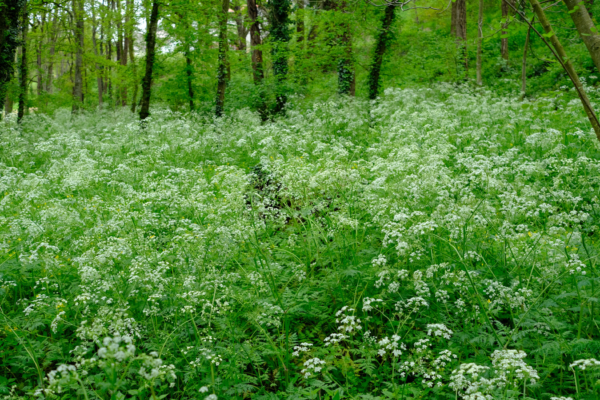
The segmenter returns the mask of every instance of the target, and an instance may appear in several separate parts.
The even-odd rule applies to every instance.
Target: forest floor
[[[379,102],[343,99],[291,105],[285,118],[265,124],[245,109],[219,120],[155,108],[148,126],[141,131],[135,116],[123,110],[92,113],[72,117],[68,110],[0,124],[0,396],[12,399],[39,396],[88,399],[157,398],[180,399],[436,399],[597,399],[600,393],[599,289],[600,147],[577,102],[553,98],[524,101],[442,84],[432,89],[388,90]]]

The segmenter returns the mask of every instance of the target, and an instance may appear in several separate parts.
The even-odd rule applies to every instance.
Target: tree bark
[[[75,71],[73,91],[73,99],[72,112],[77,113],[81,109],[83,101],[83,82],[82,78],[83,58],[84,36],[84,9],[83,0],[73,0],[72,7],[73,5],[73,15],[75,19],[74,37],[76,45],[75,64]]]
[[[133,80],[133,89],[131,107],[131,112],[135,113],[137,101],[138,84],[137,77],[137,67],[135,62],[134,47],[134,25],[135,21],[134,8],[134,0],[126,0],[127,8],[127,14],[129,17],[129,23],[126,29],[128,52],[132,69]]]
[[[155,57],[155,50],[157,29],[159,9],[159,5],[158,0],[153,0],[152,8],[146,38],[146,66],[145,75],[142,81],[142,95],[140,109],[140,119],[145,120],[150,115],[149,110],[151,91],[153,69]]]
[[[8,96],[7,95],[4,103],[5,113],[7,115],[13,112],[13,101],[12,97]]]
[[[391,27],[395,17],[395,6],[392,4],[388,4],[385,9],[381,27],[378,33],[375,49],[371,65],[368,81],[368,91],[369,99],[373,100],[377,98],[381,87],[380,77],[381,67],[386,50],[388,49],[392,39]]]
[[[256,0],[247,0],[247,6],[249,18],[251,23],[250,28],[251,49],[253,74],[254,84],[261,84],[264,78],[263,63],[263,55],[260,47],[262,44],[262,40],[260,34],[260,28],[258,18],[258,11],[256,3]]]
[[[526,93],[526,85],[527,73],[526,75],[527,70],[526,65],[527,67],[527,54],[530,41],[531,26],[529,26],[526,37],[523,54],[521,79],[522,83],[521,88],[521,100],[525,99]],[[533,25],[534,21],[534,17],[530,24]]]
[[[128,58],[128,49],[127,36],[125,32],[126,27],[129,22],[129,15],[125,12],[125,19],[124,24],[122,23],[121,4],[121,0],[117,0],[118,20],[118,32],[120,51],[121,52],[120,56],[121,74],[122,74],[120,96],[121,106],[126,106],[127,100],[127,79],[125,78],[127,62]]]
[[[46,24],[46,14],[44,10],[42,13],[40,25],[40,34],[37,42],[36,57],[36,63],[37,69],[36,73],[37,83],[36,87],[37,97],[41,96],[43,89],[43,78],[42,57],[42,53],[44,34],[44,28]]]
[[[477,86],[483,86],[482,75],[482,53],[483,31],[483,18],[484,0],[479,0],[478,25],[478,30],[477,53],[477,57],[476,74]]]
[[[103,88],[102,69],[100,64],[96,62],[97,87],[98,91],[98,98],[99,106],[102,107],[103,101]],[[95,58],[99,58],[97,41],[96,37],[97,29],[95,9],[92,4],[92,42]]]
[[[569,10],[572,19],[579,33],[589,52],[598,72],[600,72],[600,34],[596,28],[586,7],[584,1],[580,0],[563,0]]]
[[[546,36],[549,36],[549,40],[556,53],[557,56],[575,86],[586,113],[599,141],[600,141],[600,123],[591,105],[591,103],[575,70],[571,61],[567,56],[566,53],[546,16],[544,11],[538,0],[529,0],[537,17],[542,25],[544,29]]]
[[[468,71],[469,67],[468,63],[467,44],[467,5],[466,0],[456,0],[457,9],[456,10],[456,32],[457,44],[459,51],[459,56],[464,67],[465,80],[468,78]]]
[[[508,33],[506,30],[508,26],[507,20],[509,16],[509,5],[506,3],[510,0],[502,0],[501,6],[502,16],[504,21],[502,25],[501,38],[501,57],[508,62],[509,58],[508,40],[506,36]]]
[[[352,42],[351,28],[349,19],[344,15],[346,7],[346,2],[342,1],[339,7],[339,11],[342,13],[341,32],[340,43],[343,49],[342,56],[338,61],[338,93],[353,96],[355,95],[355,85],[356,81],[355,76],[353,51]]]
[[[215,113],[217,117],[221,117],[224,111],[225,95],[227,84],[228,67],[227,56],[228,51],[227,28],[227,24],[230,0],[222,0],[222,8],[218,17],[219,19],[219,40],[217,74],[217,87],[216,106]]]
[[[16,50],[19,45],[19,40],[18,36],[20,31],[20,16],[25,7],[26,3],[24,0],[5,0],[0,2],[0,99],[5,99],[7,86],[12,79],[14,75],[15,56]]]
[[[270,36],[273,44],[272,51],[273,65],[276,87],[276,104],[274,110],[275,114],[283,113],[287,102],[287,98],[285,85],[287,77],[288,67],[288,43],[290,39],[289,22],[290,4],[289,0],[272,0],[270,4],[271,29]]]
[[[53,69],[54,65],[55,51],[58,34],[59,30],[58,25],[58,12],[55,12],[53,17],[52,24],[52,31],[50,35],[50,43],[48,53],[47,67],[45,84],[46,86],[45,91],[48,93],[52,93],[52,86],[54,75],[54,71]]]
[[[28,17],[28,13],[26,10],[23,14],[22,27],[22,34],[21,38],[22,42],[21,47],[21,57],[19,71],[19,92],[18,119],[19,123],[25,115],[27,99],[28,78],[27,59],[27,47]]]

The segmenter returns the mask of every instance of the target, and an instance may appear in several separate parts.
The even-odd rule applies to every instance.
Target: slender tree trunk
[[[509,11],[509,5],[506,3],[510,0],[502,0],[501,7],[502,17],[504,21],[502,25],[501,38],[501,57],[508,62],[509,58],[508,40],[507,37],[508,33],[506,30],[508,26],[507,20],[510,14]]]
[[[586,7],[584,1],[580,0],[563,0],[569,10],[572,19],[579,33],[589,52],[598,72],[600,72],[600,33],[596,28]]]
[[[469,67],[468,63],[467,42],[467,5],[466,0],[456,0],[456,32],[457,44],[459,52],[460,61],[464,67],[464,78],[467,79],[468,77],[468,71]]]
[[[74,38],[76,43],[75,66],[75,73],[73,91],[73,101],[72,112],[76,113],[81,109],[83,101],[83,82],[82,78],[83,58],[84,36],[84,9],[83,0],[73,0],[73,13],[75,20]]]
[[[59,30],[58,23],[58,12],[55,12],[53,17],[52,24],[52,30],[50,34],[50,43],[48,53],[47,67],[45,84],[46,86],[45,91],[48,93],[52,93],[52,85],[54,74],[53,66],[54,68],[55,50]]]
[[[125,24],[122,23],[121,6],[120,7],[121,1],[117,0],[118,19],[119,23],[118,25],[119,33],[118,32],[121,51],[120,57],[121,73],[122,74],[120,95],[121,101],[121,106],[126,106],[127,100],[127,81],[125,77],[126,67],[127,66],[128,50],[127,36],[125,33],[125,28],[129,22],[129,17],[126,11],[125,16]]]
[[[542,25],[544,29],[546,36],[549,36],[549,40],[563,66],[576,88],[583,105],[585,111],[599,141],[600,141],[600,123],[592,107],[591,103],[575,70],[571,61],[567,56],[565,51],[557,36],[554,32],[550,23],[546,16],[544,11],[538,0],[529,0],[537,17]]]
[[[146,38],[146,68],[145,75],[142,82],[142,96],[140,108],[140,119],[144,120],[150,115],[149,111],[151,91],[153,69],[155,57],[155,49],[157,29],[159,9],[158,0],[153,0],[152,8]]]
[[[190,111],[194,111],[194,103],[193,80],[193,71],[192,61],[190,57],[190,46],[188,45],[185,53],[186,63],[186,70],[188,90],[189,101]]]
[[[13,100],[11,96],[6,96],[6,99],[4,105],[5,110],[5,114],[7,115],[13,112],[13,104],[14,106]]]
[[[341,39],[341,43],[343,47],[343,56],[338,62],[338,93],[355,96],[355,88],[356,80],[354,66],[354,62],[352,42],[352,38],[348,20],[342,25],[343,33]]]
[[[477,53],[477,57],[476,74],[477,86],[483,86],[482,73],[482,53],[483,31],[483,18],[484,4],[484,0],[479,0],[478,25],[478,30]]]
[[[260,32],[260,28],[258,20],[258,11],[256,3],[256,0],[247,0],[247,6],[249,18],[251,22],[250,29],[251,48],[252,56],[253,79],[255,84],[262,84],[264,78],[262,49],[259,47],[262,45],[262,41]]]
[[[369,99],[373,100],[377,98],[381,87],[380,77],[381,67],[386,50],[388,49],[393,37],[391,30],[391,27],[395,17],[395,7],[392,3],[385,7],[385,12],[383,17],[382,24],[377,36],[377,39],[368,80],[368,91]]]
[[[217,78],[217,88],[216,107],[215,112],[217,117],[221,117],[223,115],[227,82],[228,67],[227,56],[228,51],[227,28],[227,24],[230,0],[222,0],[222,8],[219,14],[219,44],[218,55]]]
[[[22,35],[21,56],[19,72],[19,95],[18,118],[19,123],[22,119],[26,110],[27,96],[28,80],[27,57],[27,35],[29,22],[28,21],[28,13],[26,10],[23,14],[22,27]]]
[[[36,90],[38,98],[41,96],[43,89],[43,79],[42,56],[42,52],[44,33],[44,28],[46,24],[46,14],[44,10],[42,13],[40,27],[40,35],[37,42],[36,57],[37,75],[36,73],[37,81]]]
[[[451,7],[451,27],[450,31],[453,36],[456,36],[457,15],[457,4],[456,0],[452,2]]]
[[[531,27],[530,25],[527,32],[526,39],[524,47],[522,63],[522,70],[521,79],[522,83],[521,88],[521,100],[525,99],[526,94],[526,90],[527,70],[526,65],[527,67],[527,54],[530,41]],[[533,18],[529,24],[533,25],[535,18]]]
[[[264,90],[263,85],[264,75],[263,64],[262,41],[260,33],[260,28],[258,20],[258,10],[256,0],[247,0],[247,5],[248,15],[250,22],[250,42],[252,63],[253,75],[253,80],[258,92],[258,97],[256,107],[262,120],[266,121],[268,117]]]
[[[102,71],[100,63],[96,63],[96,67],[98,98],[99,106],[102,107],[103,101],[103,86]],[[99,56],[98,51],[98,47],[96,37],[97,27],[96,22],[97,22],[95,13],[95,9],[92,5],[92,44],[95,55],[97,59]]]
[[[289,0],[271,0],[271,35],[273,45],[272,49],[273,67],[276,85],[276,105],[274,110],[275,114],[284,112],[287,99],[285,84],[286,83],[288,68],[288,43],[290,39],[289,22],[290,4]]]
[[[134,47],[134,30],[133,26],[134,16],[134,5],[133,0],[127,0],[128,8],[128,13],[131,17],[130,21],[130,25],[128,28],[128,40],[130,63],[132,67],[133,83],[133,88],[131,108],[131,112],[135,113],[137,101],[138,84],[137,77],[137,67],[135,62]]]

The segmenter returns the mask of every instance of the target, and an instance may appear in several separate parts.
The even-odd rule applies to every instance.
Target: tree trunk
[[[133,89],[131,107],[131,112],[135,113],[137,101],[138,84],[137,77],[137,67],[135,62],[134,47],[134,26],[135,22],[134,7],[134,0],[126,0],[127,7],[128,23],[126,29],[128,52],[132,69],[133,80]]]
[[[19,71],[19,96],[18,117],[18,121],[21,121],[26,111],[27,95],[28,81],[27,58],[27,45],[28,17],[28,13],[26,10],[23,14],[22,27],[22,34],[21,57]]]
[[[7,95],[4,103],[5,113],[7,115],[13,112],[13,101],[12,97],[8,96]]]
[[[290,3],[289,0],[271,0],[271,30],[270,34],[273,46],[272,48],[273,68],[276,85],[276,105],[274,110],[275,114],[284,112],[287,100],[285,84],[288,70],[288,43],[290,39],[289,24]]]
[[[256,3],[256,0],[247,0],[247,5],[248,15],[250,22],[250,41],[252,64],[254,85],[257,87],[258,97],[256,107],[262,120],[266,121],[268,117],[264,89],[262,85],[264,78],[263,62],[262,43],[260,32],[260,28],[258,20],[258,11]]]
[[[526,68],[527,54],[530,41],[531,27],[531,25],[528,29],[525,42],[523,55],[522,66],[522,71],[521,78],[522,82],[521,89],[521,100],[525,99],[526,93],[526,81],[527,77],[526,73],[527,69]],[[534,17],[529,24],[533,25],[534,21]]]
[[[450,31],[453,36],[456,36],[457,15],[457,2],[453,1],[451,5],[451,27]]]
[[[377,36],[377,39],[368,80],[368,91],[369,99],[373,100],[377,98],[381,87],[380,76],[382,62],[386,51],[389,47],[393,36],[391,31],[391,27],[395,17],[395,7],[392,3],[385,7],[385,12],[383,17],[382,24]]]
[[[98,90],[98,98],[99,106],[102,107],[103,101],[103,88],[102,69],[100,64],[96,63],[97,84]],[[99,56],[98,51],[98,47],[96,37],[97,28],[96,21],[95,9],[92,4],[92,44],[95,55],[97,59]]]
[[[264,78],[262,49],[261,51],[262,40],[260,34],[260,28],[258,20],[258,11],[256,3],[256,0],[247,0],[247,6],[249,18],[251,22],[250,29],[251,48],[252,56],[253,79],[255,84],[261,84]]]
[[[190,56],[189,45],[185,53],[186,63],[186,70],[188,90],[189,101],[190,111],[194,111],[194,103],[193,80],[192,62]]]
[[[153,69],[155,57],[155,50],[157,29],[159,9],[158,0],[153,0],[152,8],[146,38],[146,66],[145,75],[142,81],[142,95],[140,109],[140,119],[145,120],[150,115],[149,111],[151,91]]]
[[[465,80],[468,78],[468,69],[467,38],[467,5],[466,0],[456,0],[456,33],[458,52],[460,59],[461,63],[464,67]]]
[[[52,26],[52,31],[50,35],[50,40],[51,42],[49,47],[48,56],[45,85],[46,85],[45,91],[48,93],[52,93],[52,84],[54,76],[53,65],[54,67],[55,49],[58,36],[58,12],[56,12],[53,17]]]
[[[478,30],[477,53],[477,57],[476,74],[477,86],[483,86],[482,75],[482,53],[483,31],[483,18],[484,0],[479,0],[478,25]]]
[[[216,106],[215,113],[217,117],[221,117],[223,115],[227,82],[228,67],[227,56],[228,51],[227,28],[227,24],[230,0],[222,0],[222,8],[218,17],[219,19],[219,40],[217,74],[217,87]]]
[[[120,65],[124,68],[121,68],[121,88],[120,92],[121,106],[126,106],[127,100],[127,81],[125,77],[126,68],[127,64],[128,48],[127,37],[124,31],[129,22],[128,19],[129,17],[126,11],[125,20],[125,24],[122,23],[121,4],[121,0],[117,0],[118,20],[118,32],[120,51]]]
[[[502,0],[501,7],[502,14],[502,18],[504,21],[502,25],[501,40],[501,58],[507,61],[509,60],[509,55],[508,42],[507,37],[508,33],[506,30],[508,26],[507,20],[509,16],[509,5],[506,3],[510,0]]]
[[[596,28],[584,3],[582,0],[563,0],[569,10],[572,19],[579,33],[589,52],[598,72],[600,72],[600,34]]]
[[[44,27],[46,23],[46,15],[45,10],[42,14],[40,26],[40,35],[38,39],[36,53],[36,58],[37,74],[36,73],[37,80],[36,91],[38,97],[41,96],[43,89],[43,79],[42,56],[42,52],[44,33]]]
[[[76,43],[75,66],[75,73],[73,91],[73,99],[72,112],[76,113],[81,109],[83,101],[83,82],[82,77],[84,37],[84,9],[83,0],[73,0],[73,13],[75,20],[74,38]]]
[[[558,57],[576,88],[585,111],[599,141],[600,141],[600,123],[592,107],[589,99],[582,85],[570,59],[567,57],[566,53],[546,16],[544,11],[538,0],[529,0],[537,17],[542,25],[547,36]]]
[[[343,21],[341,23],[341,29],[342,33],[339,39],[341,45],[343,49],[342,55],[338,62],[338,93],[353,96],[355,95],[355,79],[354,62],[351,31],[350,20],[344,14],[346,6],[346,2],[344,1],[339,5],[339,10],[342,14]]]
[[[21,22],[19,18],[20,14],[25,6],[25,2],[18,0],[5,0],[0,2],[0,94],[0,99],[5,99],[7,86],[12,79],[14,75],[15,56],[16,50],[19,45],[18,33],[20,30],[19,26]]]

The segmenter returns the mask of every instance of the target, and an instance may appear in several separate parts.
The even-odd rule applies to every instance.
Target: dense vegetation
[[[576,12],[600,13],[592,0],[577,5],[543,2],[544,27],[532,21],[537,2],[411,0],[405,3],[268,1],[157,2],[74,0],[66,2],[0,0],[0,97],[6,110],[0,125],[0,399],[341,399],[590,400],[600,398],[599,256],[600,252],[600,144],[594,111],[600,103],[594,25],[583,31]]]

